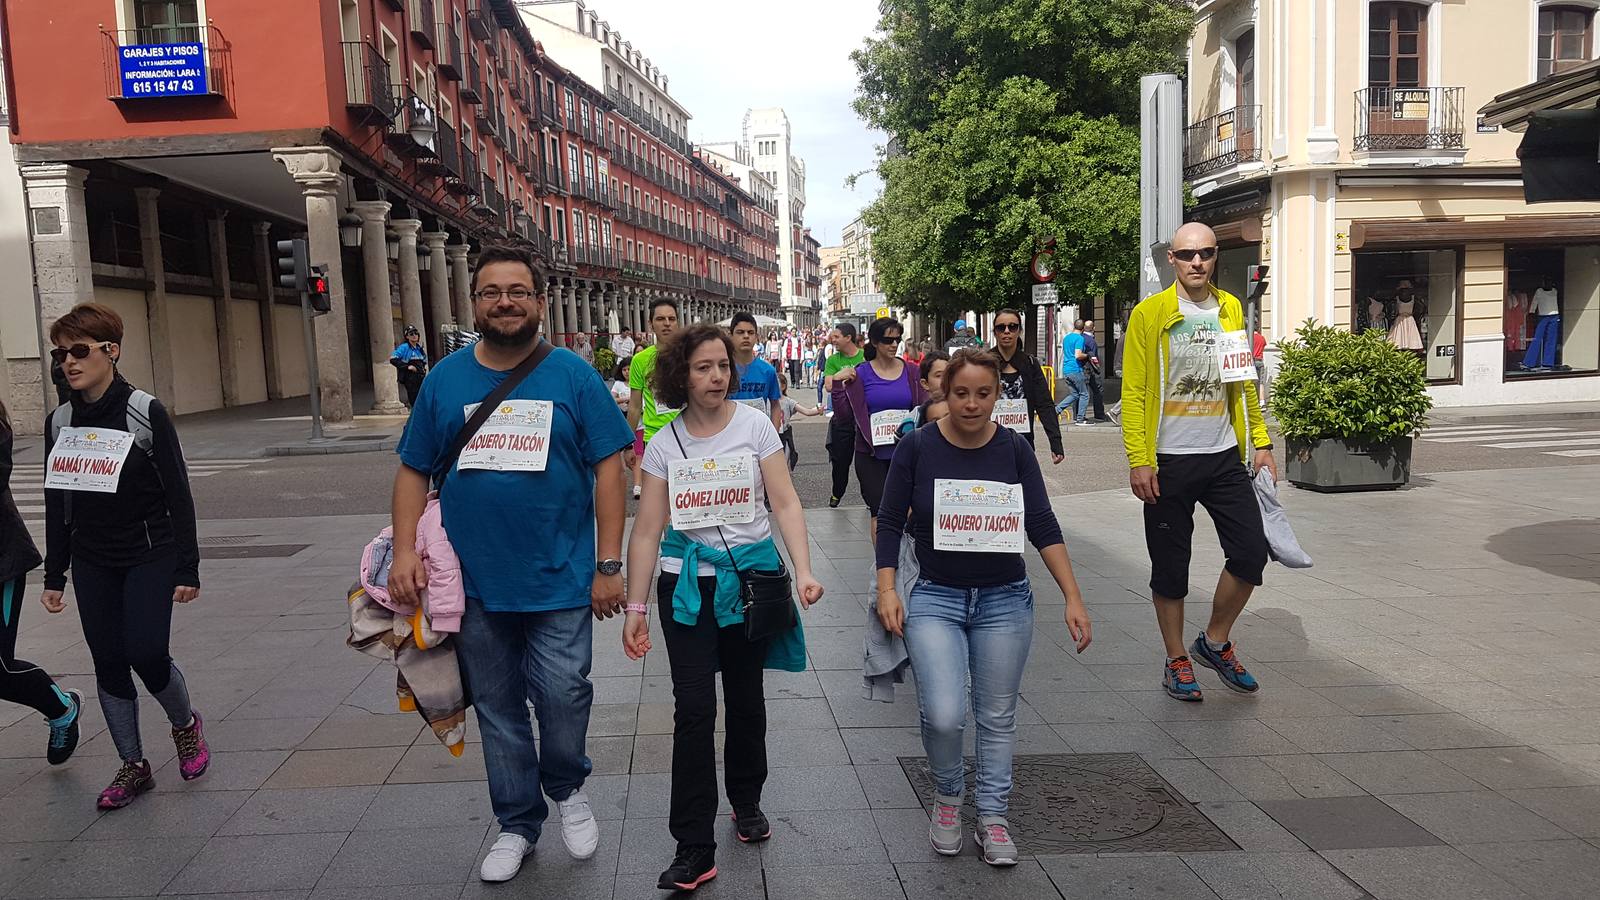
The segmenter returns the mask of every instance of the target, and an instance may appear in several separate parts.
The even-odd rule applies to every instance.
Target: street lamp
[[[349,248],[361,247],[363,234],[363,219],[352,212],[348,211],[339,218],[339,232],[342,246]]]
[[[422,272],[426,272],[431,270],[431,265],[432,257],[430,248],[424,244],[419,244],[417,249],[418,257],[418,270]]]
[[[392,261],[398,261],[400,257],[399,253],[400,249],[399,237],[398,233],[392,230],[386,230],[386,245],[388,258]]]

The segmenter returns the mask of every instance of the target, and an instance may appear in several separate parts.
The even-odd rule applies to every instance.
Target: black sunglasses
[[[58,364],[64,363],[69,355],[73,358],[81,360],[87,358],[94,349],[101,349],[109,354],[112,342],[101,342],[94,345],[79,343],[66,348],[56,347],[49,352],[53,363]]]
[[[886,335],[879,339],[878,343],[883,344],[896,344],[901,340],[902,336],[900,335]]]
[[[1022,327],[1020,323],[996,323],[993,327],[996,332],[1002,333],[1007,332],[1020,331]]]
[[[1218,251],[1217,246],[1197,248],[1189,248],[1172,251],[1173,256],[1182,262],[1192,262],[1197,256],[1203,261],[1209,261],[1215,257]]]

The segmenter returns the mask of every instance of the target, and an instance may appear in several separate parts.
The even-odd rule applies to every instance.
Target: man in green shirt
[[[655,336],[655,342],[634,355],[629,370],[630,397],[627,418],[629,425],[637,432],[642,425],[642,440],[646,444],[659,429],[671,422],[679,414],[677,409],[659,409],[650,386],[658,349],[676,329],[678,322],[678,307],[672,299],[660,298],[653,302],[650,312],[650,327]]]
[[[858,337],[857,329],[852,323],[840,322],[827,337],[837,351],[827,359],[823,370],[825,390],[829,391],[835,410],[843,393],[843,384],[854,374],[854,368],[864,362],[864,353],[857,343]],[[827,444],[832,470],[832,492],[829,504],[830,508],[836,508],[847,487],[849,474],[854,456],[854,425],[849,416],[833,415],[830,422]],[[850,374],[841,378],[834,377],[847,368]]]

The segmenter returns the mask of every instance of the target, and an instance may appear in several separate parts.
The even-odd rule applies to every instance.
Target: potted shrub
[[[1427,394],[1424,362],[1415,354],[1391,345],[1382,331],[1349,332],[1307,321],[1290,341],[1280,341],[1281,364],[1272,387],[1271,408],[1287,444],[1287,479],[1296,486],[1319,491],[1343,491],[1397,488],[1409,480],[1413,436],[1424,427],[1431,400]]]
[[[617,356],[611,348],[602,346],[594,352],[594,366],[603,378],[610,378],[617,363]]]

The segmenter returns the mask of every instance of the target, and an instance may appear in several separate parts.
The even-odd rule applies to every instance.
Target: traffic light
[[[1269,284],[1268,275],[1270,267],[1266,265],[1247,266],[1248,292],[1247,300],[1259,300],[1266,290]]]
[[[297,292],[307,292],[307,283],[312,271],[309,263],[307,242],[304,238],[276,241],[278,277],[279,285]]]
[[[320,265],[313,268],[307,280],[305,288],[310,306],[316,315],[331,312],[331,298],[329,284],[325,266]]]

